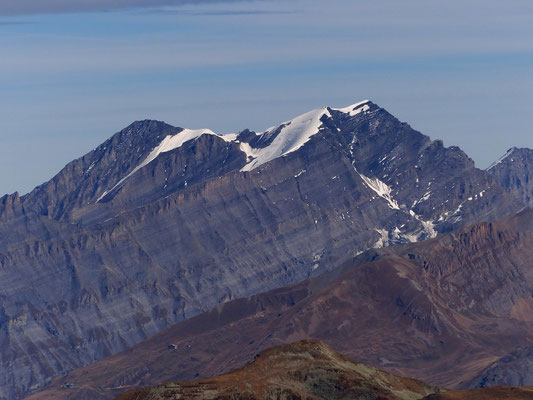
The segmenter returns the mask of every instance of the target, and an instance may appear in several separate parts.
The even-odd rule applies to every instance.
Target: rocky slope
[[[200,400],[215,399],[249,400],[254,399],[370,399],[393,400],[411,400],[420,399],[431,393],[435,393],[438,389],[415,380],[392,375],[374,368],[349,360],[320,341],[312,340],[298,342],[269,349],[256,355],[254,359],[242,368],[232,371],[228,374],[208,379],[202,379],[191,382],[167,383],[152,389],[134,390],[119,396],[117,400],[135,400],[188,399],[194,398]]]
[[[510,190],[516,197],[522,199],[523,202],[530,207],[533,207],[533,150],[526,148],[515,148],[508,149],[506,154],[490,166],[487,170],[493,176],[499,185]]]
[[[533,386],[533,347],[518,347],[518,348],[499,358],[492,363],[468,383],[470,387],[481,387],[499,385]]]
[[[425,398],[425,400],[528,400],[533,399],[533,387],[493,387],[491,388],[475,389],[444,392],[431,395]]]
[[[187,130],[151,120],[134,123],[86,155],[66,166],[56,177],[24,196],[10,195],[0,198],[0,371],[0,396],[14,400],[45,385],[53,377],[126,349],[169,326],[226,302],[289,284],[331,270],[365,250],[405,242],[418,241],[478,220],[491,220],[523,208],[523,202],[495,183],[492,175],[475,168],[473,162],[457,147],[445,148],[441,141],[433,141],[367,100],[343,109],[320,108],[261,133],[248,131],[222,136],[207,130]]]
[[[29,398],[83,399],[82,393],[90,393],[89,399],[109,399],[125,388],[154,385],[162,381],[192,379],[198,376],[214,376],[241,365],[259,351],[268,347],[309,337],[321,339],[347,356],[399,375],[410,376],[444,387],[467,387],[497,361],[520,346],[533,346],[533,211],[529,210],[503,220],[477,224],[418,243],[367,251],[335,270],[292,286],[229,302],[210,311],[180,323],[123,352],[54,380],[48,389]],[[485,384],[508,384],[527,381],[508,381],[504,379]],[[515,373],[528,375],[528,371],[516,368]],[[75,385],[67,390],[60,389],[68,383]]]

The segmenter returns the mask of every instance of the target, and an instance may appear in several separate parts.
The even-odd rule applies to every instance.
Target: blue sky
[[[0,193],[25,192],[55,175],[69,160],[76,159],[134,120],[153,118],[187,128],[209,128],[222,133],[248,129],[261,130],[309,110],[326,105],[343,106],[368,98],[431,137],[443,139],[446,145],[460,145],[482,169],[512,146],[533,148],[533,2],[526,0],[493,1],[469,0],[438,2],[423,0],[387,0],[372,2],[353,0],[270,0],[256,1],[88,0],[0,0]]]

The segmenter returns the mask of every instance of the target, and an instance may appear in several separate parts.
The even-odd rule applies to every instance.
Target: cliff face
[[[411,376],[442,387],[468,387],[506,360],[506,355],[522,347],[532,346],[533,312],[533,264],[533,211],[529,210],[503,220],[477,224],[418,243],[367,251],[335,270],[297,284],[224,304],[208,312],[182,322],[123,352],[54,380],[49,388],[30,397],[35,400],[53,397],[59,399],[79,399],[82,391],[89,391],[91,400],[111,398],[125,388],[154,385],[164,381],[191,379],[197,376],[214,376],[241,365],[259,351],[268,347],[309,337],[320,339],[347,356],[399,375]],[[485,380],[486,384],[527,384],[528,368],[520,370],[520,362],[499,380]],[[59,389],[70,381],[76,388],[65,390]]]
[[[5,196],[0,202],[0,370],[0,396],[14,399],[44,386],[51,378],[127,348],[177,322],[232,300],[290,284],[333,269],[368,248],[424,239],[474,221],[493,219],[523,208],[523,203],[495,183],[491,175],[475,168],[472,161],[457,147],[445,148],[440,141],[432,141],[369,101],[343,109],[324,108],[303,115],[260,134],[249,131],[222,136],[206,130],[192,131],[153,121],[136,122],[85,156],[67,165],[57,176],[25,196]]]
[[[510,190],[514,196],[521,199],[528,207],[533,207],[533,150],[526,148],[511,148],[506,154],[487,169],[487,172],[493,176],[499,185]]]

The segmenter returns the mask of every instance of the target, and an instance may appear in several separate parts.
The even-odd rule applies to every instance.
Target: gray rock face
[[[533,149],[515,147],[510,149],[504,156],[490,167],[486,170],[493,176],[499,185],[510,190],[516,197],[521,199],[529,207],[533,207]]]
[[[179,323],[118,354],[70,372],[67,376],[55,379],[45,390],[31,395],[27,400],[97,400],[113,399],[129,387],[146,387],[173,380],[191,380],[199,375],[205,377],[226,372],[241,365],[265,348],[303,338],[320,338],[344,353],[372,365],[448,388],[468,387],[470,379],[486,370],[497,360],[521,346],[531,346],[533,326],[533,267],[533,209],[525,211],[491,223],[479,223],[421,242],[369,250],[334,270],[298,283],[223,304],[207,312]],[[500,364],[509,374],[500,377],[498,384],[530,383],[531,372],[525,359]],[[66,383],[74,384],[73,388],[64,390]]]
[[[470,387],[475,388],[475,387],[498,386],[506,385],[521,386],[533,386],[533,347],[521,347],[499,359],[471,381]]]
[[[280,287],[332,269],[366,249],[423,239],[475,221],[491,220],[523,208],[524,204],[494,182],[492,175],[475,168],[473,162],[457,147],[445,148],[441,141],[432,141],[369,101],[342,110],[326,108],[289,121],[260,135],[250,131],[231,136],[192,132],[150,120],[134,123],[85,156],[68,164],[57,176],[22,198],[16,194],[0,198],[0,371],[0,396],[13,400],[42,387],[52,377],[124,349],[169,326],[229,300]]]

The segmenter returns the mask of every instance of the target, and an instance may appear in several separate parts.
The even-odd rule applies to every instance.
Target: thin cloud
[[[21,25],[28,25],[35,24],[38,22],[32,21],[1,21],[0,19],[0,26],[4,26]]]
[[[44,14],[70,13],[77,12],[91,12],[110,11],[161,6],[174,6],[224,3],[245,2],[254,0],[74,0],[20,0],[14,1],[4,0],[0,0],[0,15],[9,16]]]
[[[187,10],[165,9],[154,9],[154,10],[147,11],[152,14],[175,15],[198,16],[239,16],[262,15],[283,15],[294,14],[296,11],[268,10]]]

